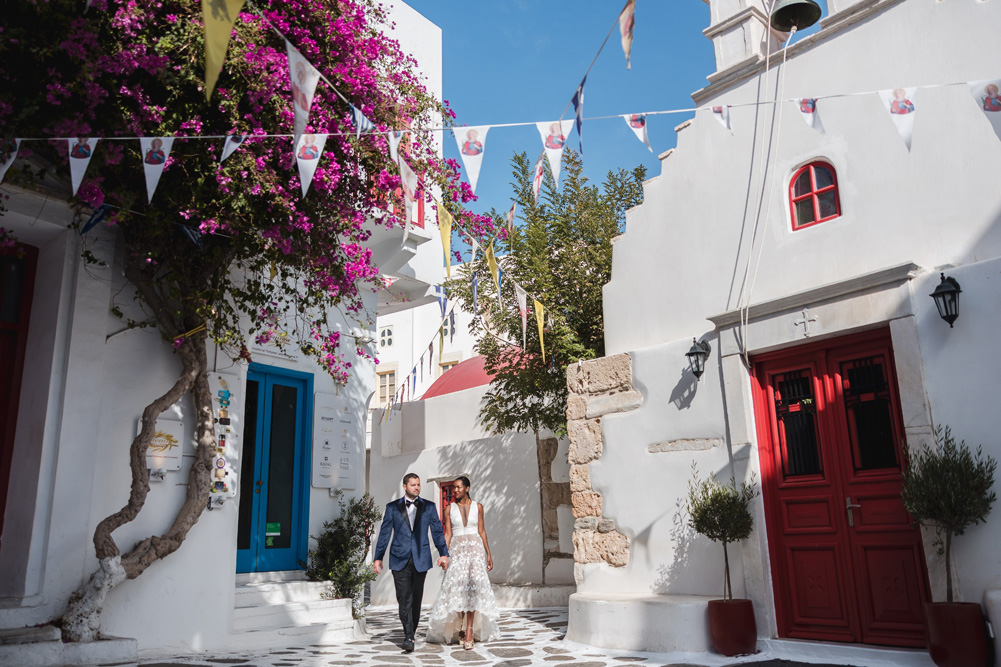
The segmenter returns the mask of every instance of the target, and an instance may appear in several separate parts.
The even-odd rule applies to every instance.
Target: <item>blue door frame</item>
[[[243,454],[241,458],[241,479],[237,560],[237,572],[262,572],[300,569],[307,556],[313,380],[312,374],[259,364],[251,364],[248,371]]]

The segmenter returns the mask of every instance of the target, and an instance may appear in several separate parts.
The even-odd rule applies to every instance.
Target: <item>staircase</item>
[[[327,583],[307,581],[301,571],[237,574],[232,637],[233,642],[248,648],[255,648],[304,643],[330,643],[351,640],[356,636],[356,625],[351,612],[351,601],[347,599],[325,599],[321,596],[328,588]]]

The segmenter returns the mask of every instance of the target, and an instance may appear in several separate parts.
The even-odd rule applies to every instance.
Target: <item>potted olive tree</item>
[[[945,556],[946,580],[946,601],[925,603],[925,615],[930,656],[938,667],[983,666],[988,662],[988,648],[980,603],[954,603],[951,548],[954,535],[963,535],[967,527],[986,521],[996,497],[993,487],[996,461],[988,455],[985,459],[979,446],[974,455],[962,440],[957,444],[949,428],[936,428],[936,446],[912,454],[905,466],[902,487],[902,496],[905,507],[917,523],[936,529],[939,554]]]
[[[752,481],[743,483],[739,488],[732,477],[728,484],[721,483],[712,476],[700,479],[697,468],[693,465],[693,479],[689,481],[687,508],[690,526],[697,532],[723,545],[724,561],[723,599],[710,601],[708,605],[710,632],[714,648],[719,654],[731,656],[751,653],[755,650],[757,635],[753,606],[750,599],[733,599],[727,545],[732,542],[743,540],[749,536],[753,527],[753,520],[748,505],[758,492]]]

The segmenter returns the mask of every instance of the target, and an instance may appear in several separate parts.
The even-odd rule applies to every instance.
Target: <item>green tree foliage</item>
[[[361,608],[361,593],[366,583],[375,579],[377,575],[365,562],[366,557],[376,524],[382,517],[382,513],[369,494],[365,493],[361,498],[352,498],[345,502],[342,496],[338,498],[339,516],[332,521],[324,522],[322,534],[312,537],[317,543],[317,547],[308,551],[308,563],[303,564],[308,578],[313,581],[327,581],[330,585],[329,597],[353,599],[353,612],[357,618]]]
[[[953,590],[951,574],[951,544],[953,535],[963,535],[968,526],[986,522],[997,493],[992,490],[997,463],[991,456],[983,457],[981,446],[973,454],[963,441],[957,442],[949,427],[936,429],[936,447],[914,453],[905,463],[901,494],[906,508],[918,524],[935,527],[939,537],[939,553],[945,555],[947,578],[947,602],[953,602]]]
[[[752,482],[744,482],[739,488],[732,478],[729,484],[721,483],[712,476],[700,479],[697,468],[693,464],[693,479],[689,481],[687,507],[690,526],[698,533],[723,544],[725,573],[724,586],[724,599],[732,599],[732,594],[727,547],[729,543],[747,539],[753,528],[753,519],[749,510],[749,503],[759,493]]]
[[[561,183],[558,190],[548,169],[538,204],[532,192],[532,163],[525,152],[512,157],[513,199],[518,205],[519,225],[494,243],[503,273],[501,288],[503,305],[499,304],[488,266],[481,253],[477,260],[460,267],[447,286],[450,297],[458,299],[466,310],[473,310],[471,280],[474,271],[478,277],[478,306],[472,329],[478,339],[477,352],[485,356],[487,371],[495,375],[480,414],[483,424],[494,433],[516,430],[538,432],[541,428],[564,434],[566,427],[566,367],[572,363],[605,355],[602,288],[611,278],[612,239],[624,230],[625,211],[641,203],[645,167],[609,172],[600,188],[582,175],[582,158],[569,148],[564,153]],[[522,325],[512,278],[529,293],[527,339],[522,348]],[[543,360],[532,300],[532,295],[546,307],[545,356]],[[501,225],[501,216],[494,213],[496,227]]]

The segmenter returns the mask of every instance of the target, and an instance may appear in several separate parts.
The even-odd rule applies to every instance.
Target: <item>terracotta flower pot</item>
[[[712,641],[715,651],[726,656],[733,656],[753,653],[756,647],[757,633],[753,605],[749,599],[735,599],[733,600],[712,600],[708,602],[709,626]]]
[[[981,604],[973,603],[925,603],[924,607],[930,657],[938,667],[986,667],[988,660],[988,649]]]

